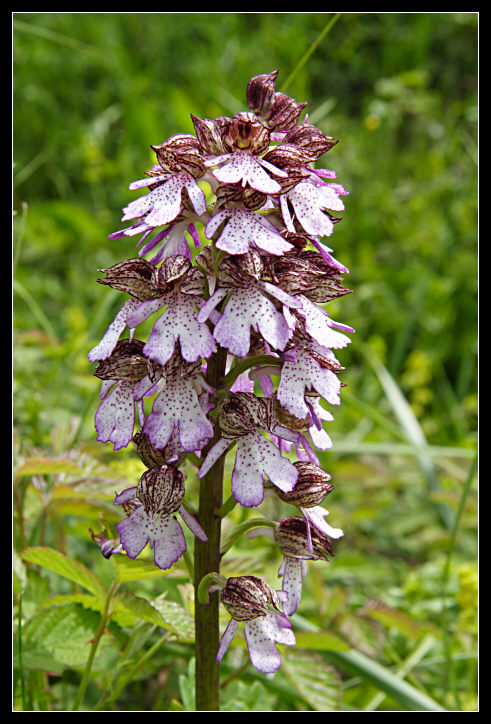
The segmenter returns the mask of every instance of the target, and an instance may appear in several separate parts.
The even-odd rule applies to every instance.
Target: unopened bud
[[[130,382],[138,382],[144,378],[149,372],[151,365],[150,361],[142,353],[144,343],[138,340],[125,340],[119,340],[110,356],[107,359],[100,361],[94,373],[95,376],[102,380],[116,380]]]
[[[158,162],[163,169],[171,173],[175,173],[183,170],[189,173],[196,179],[200,178],[205,172],[204,160],[201,154],[199,141],[193,135],[184,133],[174,135],[158,146],[151,146],[156,153]]]
[[[312,546],[309,550],[307,531],[307,524],[304,518],[298,517],[292,517],[283,520],[274,530],[274,534],[275,540],[281,552],[286,556],[299,559],[313,560],[318,559],[326,559],[330,556],[335,556],[330,542],[326,535],[313,526],[310,527],[310,535]]]
[[[191,263],[185,256],[179,255],[165,258],[164,259],[158,271],[158,279],[160,294],[171,290],[176,283],[182,280],[191,268]]]
[[[281,605],[277,593],[267,584],[259,578],[252,576],[229,577],[226,584],[221,591],[221,600],[227,610],[233,618],[238,621],[248,621],[266,615],[272,607],[281,613]]]
[[[168,459],[165,454],[165,451],[155,448],[152,444],[147,434],[141,430],[136,432],[132,441],[136,452],[146,467],[149,468],[165,465]]]
[[[311,162],[316,160],[338,143],[338,140],[328,136],[315,126],[307,123],[297,125],[289,131],[283,139],[282,144],[289,144],[295,146],[302,155]]]
[[[309,508],[318,506],[329,493],[333,490],[335,486],[329,483],[331,476],[315,464],[307,461],[298,461],[294,463],[299,473],[299,476],[296,484],[292,491],[285,493],[275,486],[275,491],[280,499],[299,508]]]
[[[258,75],[250,79],[246,91],[247,102],[252,111],[259,117],[265,119],[269,118],[271,113],[275,91],[275,81],[280,71],[276,70],[270,73]]]
[[[156,267],[147,260],[140,258],[136,258],[120,262],[110,268],[99,270],[106,274],[105,279],[98,279],[98,282],[129,294],[140,301],[145,301],[159,296],[158,283],[158,271]]]
[[[297,123],[299,117],[303,110],[307,105],[307,103],[300,103],[285,94],[276,92],[274,95],[271,114],[268,120],[268,126],[275,131],[286,131],[294,127]]]
[[[141,501],[146,512],[164,517],[166,517],[177,511],[180,506],[185,493],[184,476],[182,472],[176,467],[170,464],[165,464],[161,466],[151,468],[142,475],[137,487],[137,496]]]
[[[228,401],[221,405],[219,413],[219,422],[220,428],[225,438],[233,438],[246,435],[259,429],[273,429],[276,423],[276,415],[274,409],[274,401],[267,398],[262,398],[248,392],[231,393]]]

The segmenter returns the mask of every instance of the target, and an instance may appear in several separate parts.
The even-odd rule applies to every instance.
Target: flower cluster
[[[280,500],[294,506],[299,514],[275,523],[274,540],[283,559],[279,571],[283,586],[279,593],[252,575],[227,579],[220,598],[232,618],[217,652],[220,660],[242,620],[253,666],[265,672],[275,671],[281,663],[274,642],[290,644],[296,642],[288,618],[298,607],[307,560],[327,559],[334,555],[332,542],[344,534],[327,524],[321,502],[333,489],[329,475],[322,470],[314,448],[326,451],[332,443],[322,423],[334,419],[329,407],[340,405],[342,367],[334,352],[348,345],[351,328],[332,319],[325,304],[350,292],[341,281],[347,270],[334,256],[325,239],[332,234],[347,193],[332,170],[316,168],[316,161],[338,142],[301,117],[306,105],[276,90],[277,71],[251,78],[245,91],[249,110],[213,120],[191,116],[195,134],[177,133],[153,148],[156,164],[129,187],[144,193],[124,207],[122,221],[130,224],[110,235],[112,240],[138,237],[136,256],[104,270],[100,283],[128,295],[100,342],[89,352],[89,360],[97,364],[94,374],[101,380],[100,403],[94,419],[98,440],[122,449],[132,443],[147,469],[138,483],[115,496],[125,515],[117,527],[120,541],[97,539],[105,555],[122,550],[134,559],[150,544],[156,566],[167,570],[186,552],[186,539],[177,514],[195,536],[206,543],[207,534],[188,510],[183,464],[191,459],[197,466],[197,478],[206,486],[206,476],[220,458],[234,446],[235,456],[231,485],[236,503],[251,508],[262,504],[266,487],[274,490]],[[216,390],[207,379],[207,363],[220,349],[228,355],[223,385]]]

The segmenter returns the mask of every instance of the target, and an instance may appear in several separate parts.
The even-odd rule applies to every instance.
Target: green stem
[[[220,561],[221,519],[215,512],[221,508],[223,501],[223,478],[225,454],[213,466],[200,482],[198,520],[208,538],[207,543],[196,539],[194,548],[195,566],[194,584],[195,588],[195,633],[196,667],[195,681],[196,689],[196,711],[216,711],[220,710],[219,695],[219,666],[216,658],[219,642],[219,594],[216,590],[210,595],[208,604],[199,603],[198,592],[200,581],[209,573],[219,573]],[[213,388],[218,389],[225,370],[227,355],[226,349],[220,347],[208,362],[207,381]],[[220,435],[219,428],[216,424],[214,437],[203,452],[204,458],[212,445],[216,443]]]
[[[98,629],[92,641],[91,647],[82,678],[77,694],[72,707],[72,711],[78,711],[83,699],[90,676],[93,661],[101,638],[105,630],[108,620],[110,616],[109,609],[112,597],[119,585],[119,581],[114,581],[107,595]]]
[[[307,51],[297,64],[286,80],[282,87],[282,91],[285,92],[288,87],[316,49],[320,43],[340,17],[342,13],[338,13],[333,16]]]

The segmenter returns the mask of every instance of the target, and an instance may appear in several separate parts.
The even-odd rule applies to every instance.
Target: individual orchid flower
[[[216,212],[207,224],[205,231],[207,238],[212,239],[223,223],[226,222],[217,239],[216,247],[230,254],[246,254],[252,246],[274,255],[280,255],[292,249],[293,245],[284,239],[268,219],[248,209],[229,207]]]
[[[186,363],[177,352],[172,357],[162,370],[162,378],[157,381],[152,391],[159,391],[151,410],[144,422],[143,429],[153,446],[158,449],[163,449],[170,443],[178,441],[183,450],[189,452],[201,450],[213,436],[213,426],[200,401],[200,392],[210,390],[201,374],[201,365],[199,361],[192,364]]]
[[[133,437],[135,422],[135,405],[140,406],[140,417],[143,417],[143,409],[135,394],[137,387],[143,390],[150,385],[150,377],[154,375],[154,367],[143,354],[143,342],[136,340],[120,340],[116,344],[111,354],[105,359],[100,362],[94,373],[98,378],[102,380],[100,396],[102,400],[95,415],[95,426],[97,433],[97,439],[102,442],[112,442],[115,451],[127,446]]]
[[[296,219],[302,228],[308,235],[317,236],[331,236],[334,229],[334,222],[329,214],[323,211],[327,209],[331,211],[342,211],[346,208],[340,197],[343,193],[347,193],[340,184],[326,184],[319,186],[307,181],[301,181],[286,193],[280,196],[280,205],[286,228],[293,232],[295,228],[288,204],[292,206]]]
[[[221,456],[235,441],[237,447],[234,468],[232,474],[232,493],[241,506],[254,507],[260,504],[264,497],[264,481],[266,477],[275,485],[286,492],[293,488],[298,478],[298,472],[289,460],[283,456],[276,446],[261,433],[263,429],[279,435],[283,434],[281,426],[277,424],[277,420],[274,411],[274,402],[260,398],[251,393],[235,393],[230,395],[229,400],[221,405],[219,413],[219,425],[223,436],[210,449],[199,470],[198,477],[203,478]]]
[[[258,251],[251,250],[239,256],[226,258],[220,263],[220,285],[203,305],[198,314],[198,322],[204,323],[212,311],[227,297],[220,319],[214,326],[213,336],[217,343],[228,349],[230,353],[238,357],[245,357],[249,352],[251,341],[251,329],[260,333],[266,342],[276,349],[283,350],[293,333],[292,326],[286,318],[284,311],[285,307],[300,308],[303,303],[273,284],[261,280],[262,261]],[[282,306],[278,310],[277,301]]]
[[[231,614],[231,618],[222,635],[217,655],[217,661],[221,661],[230,645],[241,621],[243,624],[251,664],[262,673],[273,673],[281,667],[281,659],[276,647],[276,643],[294,645],[296,640],[287,617],[283,611],[278,593],[262,580],[254,576],[230,577],[221,591],[221,600],[227,611]]]
[[[275,492],[280,499],[293,505],[301,511],[307,525],[306,530],[308,552],[313,552],[311,533],[312,525],[319,532],[329,538],[336,540],[344,536],[342,529],[331,527],[325,519],[330,513],[319,505],[325,497],[333,491],[334,485],[330,484],[331,476],[314,463],[307,461],[298,461],[294,463],[299,475],[296,485],[290,493],[285,493],[275,487]]]
[[[173,355],[177,343],[184,359],[188,362],[194,362],[203,357],[208,358],[217,348],[211,331],[206,324],[198,320],[196,309],[204,303],[199,293],[202,289],[202,276],[198,269],[192,268],[189,260],[183,256],[177,255],[164,260],[159,270],[160,296],[143,302],[131,311],[127,319],[127,324],[133,328],[137,327],[152,315],[164,309],[156,321],[144,347],[144,354],[161,365],[165,365]]]
[[[175,515],[179,513],[183,521],[196,537],[203,541],[207,541],[207,535],[182,504],[185,492],[184,483],[184,474],[175,466],[167,464],[147,470],[142,476],[138,484],[123,491],[116,496],[114,505],[121,505],[129,513],[128,517],[119,522],[116,527],[118,531],[122,548],[130,558],[135,559],[140,555],[148,543],[154,552],[154,559],[156,566],[164,570],[169,569],[188,549],[182,528]]]
[[[220,118],[214,121],[192,117],[197,136],[205,152],[212,155],[204,161],[205,166],[211,169],[216,180],[223,184],[234,184],[239,183],[244,187],[248,186],[264,194],[275,194],[281,191],[281,185],[271,176],[286,177],[287,173],[260,157],[268,150],[270,132],[252,113],[242,112],[230,119]]]
[[[306,560],[328,560],[334,553],[328,536],[315,527],[311,528],[304,518],[292,517],[281,521],[274,530],[274,538],[279,549],[283,555],[283,560],[279,570],[279,576],[283,578],[282,589],[286,597],[284,608],[286,614],[290,616],[297,610],[301,598],[303,578],[306,574]]]

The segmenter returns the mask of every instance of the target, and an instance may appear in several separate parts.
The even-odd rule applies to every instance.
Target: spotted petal
[[[192,451],[201,450],[213,435],[213,428],[205,413],[201,407],[192,380],[171,379],[160,393],[154,402],[153,407],[144,424],[144,430],[148,435],[152,444],[158,449],[165,448],[174,431],[178,431],[180,444],[185,451]]]
[[[135,403],[133,395],[133,385],[121,381],[107,394],[101,403],[95,415],[95,425],[97,433],[97,440],[101,442],[112,442],[115,451],[127,446],[133,437],[135,420]]]
[[[248,185],[258,191],[268,194],[275,194],[281,192],[281,185],[276,181],[264,170],[263,165],[278,176],[287,176],[286,172],[273,166],[253,155],[243,152],[236,152],[231,154],[227,154],[217,157],[212,160],[213,165],[217,163],[226,162],[220,168],[213,170],[213,174],[220,182],[229,184],[240,183],[244,186]],[[206,163],[206,165],[211,165],[211,163]]]
[[[298,472],[295,467],[287,458],[283,457],[276,446],[257,431],[241,437],[237,439],[237,452],[232,477],[232,492],[236,500],[243,506],[254,507],[260,504],[264,497],[264,480],[266,476],[278,487],[286,493],[292,490],[298,478]]]

